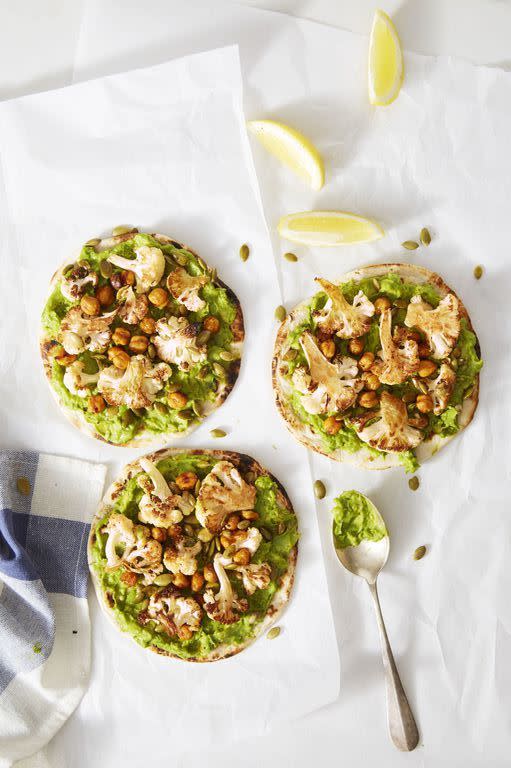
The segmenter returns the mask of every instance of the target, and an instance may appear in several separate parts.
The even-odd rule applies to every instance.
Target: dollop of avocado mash
[[[388,534],[381,517],[372,503],[362,494],[354,490],[350,490],[341,494],[334,500],[333,515],[333,529],[336,546],[341,549],[350,546],[358,546],[363,540],[378,541]]]

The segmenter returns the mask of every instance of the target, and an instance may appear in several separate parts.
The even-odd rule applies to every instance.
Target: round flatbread
[[[152,445],[187,435],[226,399],[238,377],[244,336],[243,314],[237,297],[193,251],[164,235],[140,233],[134,230],[104,239],[94,238],[83,247],[78,260],[68,261],[53,276],[48,297],[41,317],[40,348],[45,372],[53,394],[62,410],[73,425],[90,436],[114,445],[136,447]]]
[[[277,335],[272,366],[273,384],[277,406],[292,434],[306,446],[335,460],[373,469],[384,469],[402,464],[409,472],[434,454],[470,423],[477,407],[481,362],[479,344],[465,307],[449,286],[436,274],[422,267],[408,264],[377,264],[346,273],[336,284],[317,278],[321,291],[292,310],[280,327]]]
[[[253,642],[279,617],[290,597],[297,557],[298,523],[288,496],[276,478],[251,457],[230,451],[164,449],[129,463],[108,490],[92,523],[88,545],[89,568],[100,604],[119,629],[130,634],[137,643],[159,654],[193,662],[210,662],[237,654]]]

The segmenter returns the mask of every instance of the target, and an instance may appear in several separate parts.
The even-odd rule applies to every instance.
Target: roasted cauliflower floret
[[[362,291],[358,292],[353,301],[353,305],[349,304],[340,288],[326,280],[321,278],[316,278],[328,297],[325,307],[319,311],[316,317],[319,327],[328,333],[334,333],[341,338],[357,338],[367,333],[370,327],[370,318],[374,315],[375,307]]]
[[[259,547],[263,539],[261,533],[257,527],[251,527],[244,531],[238,530],[231,532],[229,539],[232,546],[234,547],[234,551],[238,551],[240,549],[247,549],[250,553],[252,557]]]
[[[161,363],[153,366],[148,358],[143,355],[135,355],[130,360],[128,367],[124,371],[114,366],[107,367],[101,371],[98,382],[98,390],[110,405],[119,406],[123,405],[129,408],[145,408],[150,407],[159,391],[163,388],[165,382],[172,372],[167,364]]]
[[[124,557],[129,555],[137,543],[133,522],[127,517],[120,513],[114,513],[108,520],[104,530],[108,537],[105,546],[105,552],[108,568],[115,568],[120,565]]]
[[[183,267],[178,267],[167,276],[167,286],[173,297],[191,311],[199,311],[207,305],[199,295],[199,290],[208,283],[208,279],[205,275],[196,276],[192,276]]]
[[[139,464],[147,475],[138,476],[138,483],[145,492],[140,500],[138,517],[141,522],[165,528],[181,521],[184,514],[189,514],[194,510],[195,502],[193,495],[185,491],[182,496],[172,493],[165,479],[154,463],[144,457],[139,460]]]
[[[148,300],[146,294],[140,294],[136,295],[131,286],[125,286],[118,291],[117,296],[117,300],[123,303],[119,310],[119,318],[127,324],[137,324],[148,314]]]
[[[216,534],[220,531],[227,515],[233,512],[253,509],[256,501],[256,488],[244,481],[239,472],[230,461],[219,461],[204,479],[199,490],[196,516],[200,523],[212,533]]]
[[[426,336],[433,358],[442,359],[448,356],[454,347],[459,336],[461,328],[460,320],[461,316],[459,300],[454,294],[448,294],[440,302],[435,310],[419,296],[412,296],[405,319],[405,325],[410,328],[417,328]]]
[[[313,384],[317,384],[322,394],[316,393],[314,400],[321,405],[323,413],[329,411],[343,411],[350,407],[355,402],[357,394],[363,387],[363,382],[357,375],[358,370],[354,361],[350,358],[344,358],[338,363],[330,363],[319,349],[311,333],[307,332],[302,335],[300,342],[309,366],[309,373]],[[309,406],[314,405],[308,401]]]
[[[422,432],[409,425],[406,406],[403,401],[387,392],[382,392],[379,413],[372,413],[358,419],[354,419],[353,423],[360,439],[371,446],[380,450],[392,453],[398,453],[415,448],[423,439]],[[372,417],[376,417],[376,421],[365,426]]]
[[[430,393],[433,398],[433,411],[435,415],[441,414],[447,407],[455,385],[456,379],[455,371],[446,363],[442,363],[439,370],[437,378],[432,381],[430,385]]]
[[[305,410],[310,414],[316,415],[327,411],[329,402],[329,397],[325,388],[313,381],[310,375],[304,367],[298,366],[294,371],[291,378],[292,383],[295,389],[300,395],[300,403]]]
[[[147,531],[147,536],[137,540],[136,546],[126,555],[124,555],[122,561],[124,565],[132,571],[143,575],[144,584],[151,584],[156,576],[163,572],[162,557],[162,544],[153,538],[149,537],[149,531]]]
[[[214,558],[213,565],[220,587],[219,591],[215,594],[211,589],[206,590],[204,594],[204,609],[208,616],[213,620],[223,624],[230,624],[240,620],[240,614],[248,609],[248,604],[246,600],[238,598],[232,586],[224,567],[226,565],[230,565],[230,560],[219,553],[217,553]]]
[[[85,349],[94,352],[105,350],[112,336],[110,327],[118,311],[116,310],[98,317],[91,317],[84,314],[79,307],[71,307],[63,318],[60,329],[59,340],[68,354],[77,354]]]
[[[60,289],[63,296],[68,300],[74,302],[78,300],[85,292],[88,285],[96,287],[98,283],[98,275],[93,271],[91,267],[84,264],[76,265],[64,276],[60,284]]]
[[[93,374],[88,374],[84,372],[84,362],[77,360],[66,368],[63,380],[64,386],[73,394],[83,398],[90,394],[89,385],[97,383],[100,374],[99,371]]]
[[[165,567],[174,574],[180,573],[191,576],[197,571],[197,556],[200,551],[202,546],[200,542],[197,542],[191,546],[187,547],[183,541],[177,541],[175,546],[166,547],[163,560]]]
[[[380,354],[381,358],[373,363],[371,369],[382,383],[389,385],[398,385],[417,372],[420,364],[417,342],[411,339],[405,340],[401,346],[395,343],[392,337],[392,315],[390,309],[386,309],[381,313],[380,324],[380,340],[382,347]]]
[[[248,595],[252,595],[258,589],[263,589],[267,588],[271,580],[271,566],[267,563],[262,563],[260,564],[250,564],[242,566],[236,566],[235,571],[242,577],[243,587]]]
[[[200,629],[202,618],[202,610],[199,604],[194,598],[180,596],[175,587],[168,587],[151,596],[145,615],[145,620],[152,620],[162,625],[170,636],[176,635],[180,640],[187,640]]]
[[[156,335],[152,338],[159,357],[169,363],[173,363],[183,370],[187,370],[196,364],[206,361],[207,357],[207,349],[205,345],[198,346],[196,340],[198,332],[198,324],[190,324],[184,317],[169,317],[158,321],[156,325]]]
[[[117,266],[123,269],[129,270],[135,273],[137,279],[136,284],[136,289],[137,293],[145,293],[152,287],[158,285],[164,273],[165,265],[165,259],[163,253],[160,248],[147,246],[141,246],[135,250],[136,259],[128,259],[115,254],[108,257],[108,261]]]

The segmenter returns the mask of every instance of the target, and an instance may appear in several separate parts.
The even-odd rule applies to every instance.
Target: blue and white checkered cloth
[[[89,525],[101,497],[106,470],[105,466],[72,459],[28,452],[0,451],[0,768],[7,768],[17,761],[34,754],[48,742],[79,703],[87,684],[90,662],[90,626],[86,595],[88,574],[86,550]]]

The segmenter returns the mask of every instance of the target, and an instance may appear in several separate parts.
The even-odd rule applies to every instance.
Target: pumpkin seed
[[[210,433],[211,437],[216,438],[221,438],[225,437],[227,433],[223,430],[217,428],[210,431]]]
[[[91,268],[90,267],[90,264],[88,260],[84,259],[81,259],[77,261],[77,266],[86,268],[87,269]]]
[[[326,489],[324,483],[320,480],[316,480],[313,486],[315,496],[319,499],[323,499],[325,497],[326,493]]]
[[[31,491],[31,485],[29,479],[23,476],[18,478],[17,477],[16,486],[18,491],[21,495],[28,496]]]
[[[154,359],[156,355],[156,348],[154,344],[149,344],[148,347],[147,353],[150,359]]]
[[[213,366],[213,371],[217,377],[224,378],[226,372],[224,367],[220,364],[216,362],[214,362],[212,368]]]
[[[188,421],[193,419],[195,415],[191,409],[187,408],[187,409],[180,411],[179,414],[180,418],[184,419],[184,420]]]
[[[214,268],[209,271],[209,275],[211,282],[215,283],[217,279],[217,270],[218,269]]]
[[[222,350],[219,354],[219,357],[223,360],[227,362],[231,362],[237,359],[237,355],[234,353],[226,350]]]
[[[281,631],[281,629],[279,626],[275,626],[268,631],[267,636],[266,634],[267,639],[271,640],[276,638],[280,635]]]
[[[291,361],[295,359],[296,358],[298,354],[298,350],[291,348],[287,350],[287,351],[283,357],[283,359],[287,361]]]
[[[375,278],[374,277],[372,281],[376,290],[379,291],[380,289],[380,282]]]
[[[425,555],[427,550],[426,551],[426,546],[423,545],[415,549],[413,556],[414,560],[418,560],[422,559]]]
[[[197,261],[199,265],[203,270],[203,271],[207,271],[208,267],[208,266],[204,260],[201,257],[197,256]]]
[[[283,256],[287,261],[292,262],[297,262],[298,258],[295,254],[290,252],[286,252]]]
[[[424,227],[424,228],[421,229],[420,236],[420,240],[423,245],[428,246],[431,242],[431,235],[428,229]]]
[[[99,269],[101,276],[106,279],[110,278],[113,273],[113,266],[110,262],[104,259],[100,262]]]
[[[201,419],[203,416],[203,414],[199,404],[195,401],[193,401],[192,405],[192,409],[196,416]]]
[[[197,379],[200,380],[204,380],[209,374],[209,368],[206,364],[200,368],[200,369],[197,374]]]
[[[465,391],[463,395],[463,399],[466,399],[470,397],[473,393],[475,386],[476,385],[470,385]]]
[[[179,317],[180,316],[186,316],[188,313],[188,309],[183,305],[179,305],[176,310]]]
[[[135,231],[133,227],[122,225],[118,226],[117,226],[112,230],[112,234],[114,237],[117,236],[128,233],[128,232]]]
[[[397,299],[393,302],[395,307],[400,308],[407,308],[408,304],[407,300],[405,299]]]
[[[215,547],[218,552],[220,552],[222,548],[222,545],[219,537],[217,535],[214,540]]]
[[[247,520],[242,520],[237,526],[239,530],[247,530],[250,526],[251,521]]]
[[[174,393],[178,391],[179,391],[180,386],[176,383],[170,383],[167,388],[167,392],[170,393]]]
[[[272,538],[272,534],[268,529],[261,527],[259,530],[265,541],[271,541],[273,537]]]
[[[457,359],[452,359],[450,363],[451,367],[455,370],[458,368],[459,364]]]
[[[418,490],[420,483],[420,479],[416,476],[412,476],[408,481],[408,485],[410,489],[410,490],[414,491]]]
[[[120,420],[123,426],[127,426],[131,425],[135,421],[136,417],[134,413],[132,411],[128,410],[127,410],[120,416]]]
[[[85,246],[89,247],[93,247],[95,248],[101,241],[101,239],[99,238],[90,238],[85,244]]]
[[[157,412],[162,415],[166,415],[168,411],[167,412],[167,407],[161,402],[154,402],[154,407]]]
[[[408,250],[414,250],[418,248],[419,248],[419,244],[415,241],[409,240],[402,242],[402,247]]]
[[[275,317],[279,322],[283,322],[287,316],[287,312],[284,306],[280,305],[275,309]]]
[[[483,273],[483,268],[481,265],[477,265],[474,269],[473,271],[474,277],[478,280],[482,277]]]
[[[206,329],[205,329],[200,332],[199,333],[196,338],[196,343],[198,346],[202,346],[206,344],[209,340],[211,336],[211,332]]]
[[[416,389],[418,389],[422,394],[426,394],[428,391],[428,387],[425,381],[422,380],[415,377],[411,380]]]
[[[212,539],[207,548],[206,553],[207,559],[211,559],[212,558],[215,551],[215,543],[214,539]]]
[[[185,525],[184,523],[183,529],[186,534],[191,537],[193,537],[195,534],[193,527],[188,523],[186,523]]]
[[[245,263],[248,259],[250,254],[250,250],[247,244],[243,244],[239,249],[239,253],[240,259]]]
[[[199,493],[201,486],[201,481],[202,480],[198,479],[195,485],[194,492],[195,495],[197,496]]]
[[[135,415],[136,416],[140,418],[144,416],[145,414],[145,409],[143,408],[134,408],[132,410]]]
[[[252,483],[255,481],[256,477],[255,473],[252,471],[248,471],[245,475],[245,479],[247,483]]]
[[[188,261],[188,257],[183,253],[174,253],[173,256],[174,260],[181,266],[183,266],[187,265]]]
[[[172,581],[173,576],[169,573],[165,573],[167,574],[162,574],[158,576],[155,578],[153,583],[158,586],[168,586]]]

